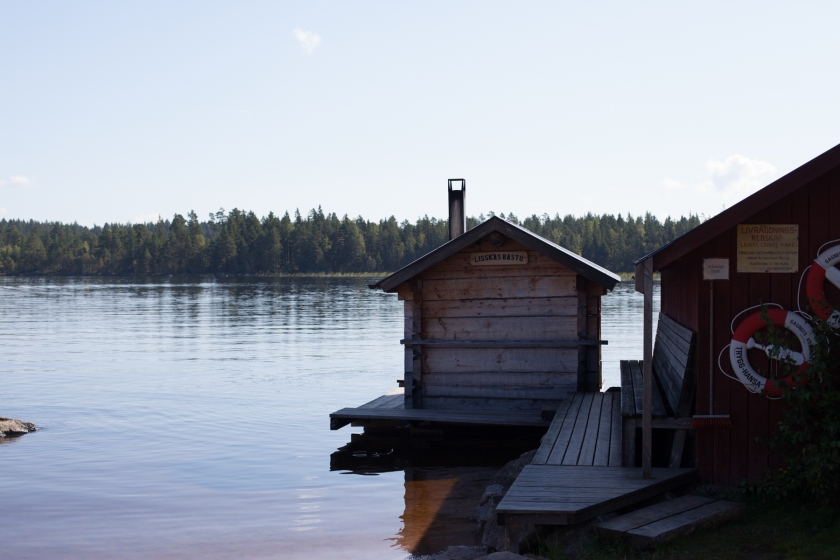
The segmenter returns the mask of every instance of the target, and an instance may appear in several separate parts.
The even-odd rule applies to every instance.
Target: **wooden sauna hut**
[[[357,408],[345,408],[330,415],[333,430],[352,422],[356,425],[385,421],[427,421],[480,424],[545,426],[568,392],[601,390],[601,349],[601,298],[621,280],[617,275],[513,223],[494,217],[466,232],[465,187],[463,180],[449,181],[449,242],[369,287],[396,294],[404,304],[404,355],[403,388]]]
[[[817,274],[815,285],[832,308],[840,308],[840,291],[829,280],[838,274],[831,257],[840,255],[840,160],[840,144],[760,190],[667,245],[643,257],[636,264],[637,290],[643,291],[645,273],[661,272],[661,313],[668,319],[696,333],[697,339],[693,365],[696,381],[693,415],[728,415],[732,429],[696,429],[693,448],[698,475],[706,482],[736,486],[743,480],[759,480],[767,468],[782,466],[761,440],[770,436],[783,414],[783,401],[770,399],[760,386],[742,382],[735,367],[743,364],[730,356],[730,344],[737,341],[740,324],[762,304],[777,304],[785,313],[806,310],[806,291],[812,288],[810,281]],[[747,361],[754,364],[767,359],[759,348],[745,351]]]

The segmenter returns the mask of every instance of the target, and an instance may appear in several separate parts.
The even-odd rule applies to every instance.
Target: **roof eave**
[[[537,251],[588,279],[610,290],[621,280],[619,276],[559,246],[548,241],[526,229],[494,216],[476,227],[466,232],[376,283],[368,286],[372,289],[381,289],[386,292],[394,292],[398,285],[412,278],[425,270],[475,242],[491,232],[496,231]]]

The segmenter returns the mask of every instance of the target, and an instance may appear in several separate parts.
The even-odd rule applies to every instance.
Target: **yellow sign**
[[[737,229],[737,273],[793,273],[798,272],[798,224],[738,224]]]
[[[470,254],[470,263],[474,266],[488,266],[511,265],[523,265],[528,263],[528,253],[525,251],[510,251],[508,252],[482,252]]]

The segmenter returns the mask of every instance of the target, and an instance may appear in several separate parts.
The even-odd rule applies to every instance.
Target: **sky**
[[[376,220],[390,216],[413,221],[423,215],[445,218],[447,178],[467,179],[467,213],[568,214],[604,213],[712,216],[840,142],[840,32],[840,3],[822,2],[318,2],[218,2],[204,1],[83,2],[0,2],[0,218],[50,220],[88,224],[147,222],[195,210],[202,219],[222,208],[252,210],[259,216],[314,208]]]

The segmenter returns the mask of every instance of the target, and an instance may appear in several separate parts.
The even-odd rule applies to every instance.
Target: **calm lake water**
[[[0,493],[4,520],[0,558],[369,558],[400,559],[445,548],[448,544],[472,544],[474,524],[467,518],[499,465],[522,452],[523,441],[488,452],[481,446],[448,452],[433,442],[404,448],[386,434],[374,441],[358,435],[360,427],[329,431],[328,414],[337,409],[362,404],[396,387],[402,364],[402,306],[393,295],[370,291],[362,279],[283,279],[270,281],[199,279],[0,279],[0,415],[34,422],[44,429],[0,445]],[[605,388],[619,385],[618,360],[641,357],[642,298],[625,282],[603,300],[603,337],[610,342],[603,350]]]

